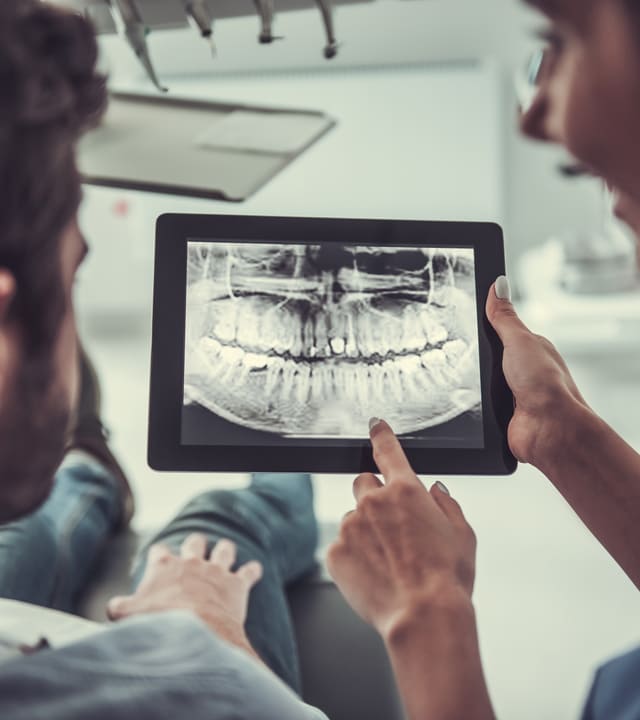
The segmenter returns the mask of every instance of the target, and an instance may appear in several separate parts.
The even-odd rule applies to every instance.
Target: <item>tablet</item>
[[[508,474],[517,465],[507,446],[507,426],[513,412],[513,399],[502,375],[502,346],[485,317],[484,306],[491,283],[505,271],[502,232],[496,224],[476,223],[168,214],[157,220],[149,430],[149,464],[159,470],[356,473],[376,470],[368,437],[369,418],[384,417],[398,434],[416,472],[423,474]]]

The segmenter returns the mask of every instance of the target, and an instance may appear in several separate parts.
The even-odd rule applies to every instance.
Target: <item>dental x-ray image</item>
[[[184,401],[182,442],[186,444],[260,444],[275,439],[367,438],[369,417],[384,417],[398,433],[413,438],[441,437],[441,446],[483,447],[474,251],[470,249],[363,246],[336,244],[286,244],[190,240],[188,246]],[[210,431],[201,430],[213,416],[227,422],[209,423]],[[197,414],[184,414],[190,408],[197,408]]]

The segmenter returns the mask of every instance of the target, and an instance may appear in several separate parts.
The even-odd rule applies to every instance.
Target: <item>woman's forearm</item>
[[[384,638],[404,705],[410,720],[494,720],[494,715],[485,681],[481,663],[474,609],[468,596],[462,593],[450,592],[418,603],[393,625]]]
[[[561,419],[549,441],[549,448],[536,464],[552,482],[589,529],[619,564],[638,588],[640,588],[640,496],[640,455],[619,436],[600,418],[586,406],[575,402]]]

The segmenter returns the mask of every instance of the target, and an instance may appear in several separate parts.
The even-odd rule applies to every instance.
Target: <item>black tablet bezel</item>
[[[491,283],[505,271],[502,229],[494,223],[443,222],[365,219],[346,219],[175,214],[165,214],[158,218],[156,238],[148,450],[148,462],[153,469],[164,471],[250,472],[255,471],[337,473],[355,473],[377,470],[368,441],[355,441],[348,447],[289,447],[253,446],[249,447],[182,445],[181,434],[184,386],[187,243],[189,239],[204,238],[285,243],[320,243],[328,241],[348,244],[456,247],[473,247],[475,254],[476,280],[484,432],[484,449],[459,449],[407,448],[408,457],[417,473],[444,475],[503,475],[512,473],[518,465],[507,444],[507,427],[513,412],[513,399],[502,372],[502,344],[485,316],[485,302]]]

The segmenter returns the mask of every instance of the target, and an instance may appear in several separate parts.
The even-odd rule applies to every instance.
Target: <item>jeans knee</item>
[[[22,557],[23,561],[35,556],[43,562],[55,562],[56,552],[58,544],[57,538],[53,528],[46,518],[39,515],[34,515],[25,519],[0,527],[0,565],[4,560],[5,553],[15,557]]]
[[[40,603],[46,602],[51,584],[65,558],[61,556],[61,551],[54,530],[44,517],[33,516],[28,519],[0,527],[0,597],[8,597]],[[37,593],[34,585],[37,579]]]
[[[233,514],[237,506],[238,498],[238,490],[216,489],[202,493],[191,500],[183,509],[180,513],[178,517],[194,517],[206,515],[213,513],[229,514]]]
[[[165,528],[144,545],[141,555],[144,559],[149,546],[155,543],[165,543],[175,552],[179,551],[179,546],[186,537],[193,533],[200,533],[212,538],[227,537],[235,541],[247,540],[252,543],[266,547],[268,539],[260,515],[252,504],[246,490],[233,490],[222,489],[208,491],[192,499]]]

